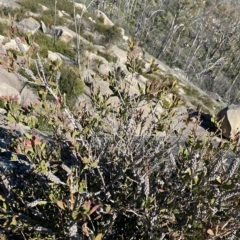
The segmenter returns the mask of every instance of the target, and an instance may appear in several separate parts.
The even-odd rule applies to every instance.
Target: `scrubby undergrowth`
[[[90,90],[90,102],[82,100],[77,108],[70,106],[72,94],[82,92],[82,85],[76,86],[79,74],[74,75],[76,69],[61,65],[59,61],[46,64],[41,54],[34,54],[34,40],[29,34],[25,39],[31,50],[25,53],[21,52],[22,46],[18,39],[19,51],[14,55],[23,55],[27,60],[21,67],[22,72],[16,72],[20,80],[35,86],[39,99],[39,104],[20,107],[14,98],[3,98],[0,105],[5,107],[7,120],[16,123],[22,123],[31,129],[21,136],[12,131],[10,144],[0,152],[1,160],[0,170],[2,181],[0,188],[0,231],[9,239],[142,239],[240,239],[239,212],[239,163],[237,141],[214,143],[215,133],[210,133],[204,138],[198,135],[199,120],[195,123],[189,135],[183,139],[184,123],[180,129],[172,126],[182,120],[176,118],[176,108],[183,103],[177,95],[175,78],[162,74],[156,74],[159,70],[155,61],[151,60],[147,71],[143,69],[143,63],[140,59],[137,43],[130,39],[126,67],[132,76],[137,72],[143,74],[148,80],[145,85],[137,85],[137,93],[133,94],[130,90],[131,78],[125,76],[117,77],[115,70],[101,79],[109,83],[111,94],[103,94],[95,87],[94,80],[86,83]],[[16,71],[16,58],[11,52],[5,57],[12,63],[4,62],[9,71]],[[114,39],[118,34],[108,27],[108,38]],[[31,9],[33,1],[22,2]],[[35,130],[48,130],[47,136]],[[111,104],[112,98],[117,99],[115,104]],[[34,63],[34,68],[29,64],[30,60]],[[184,89],[190,91],[193,95],[197,93],[189,89]],[[144,113],[148,105],[148,115]],[[235,157],[229,158],[229,152]],[[42,42],[50,39],[41,38]],[[216,123],[219,131],[219,123]]]
[[[21,122],[29,126],[32,130],[22,136],[13,135],[8,151],[13,162],[19,167],[17,171],[14,166],[1,173],[3,180],[0,191],[0,228],[5,235],[24,239],[181,239],[232,239],[239,237],[239,158],[226,161],[225,154],[230,150],[237,153],[236,142],[223,143],[217,146],[213,143],[214,134],[209,134],[204,140],[197,135],[198,121],[187,138],[182,142],[181,134],[183,129],[171,129],[175,116],[175,108],[182,102],[174,95],[170,103],[163,105],[164,101],[168,94],[174,90],[176,83],[168,78],[159,78],[159,82],[149,82],[143,87],[138,86],[139,93],[133,95],[129,90],[130,85],[123,78],[117,80],[113,71],[102,80],[108,81],[112,94],[108,95],[101,94],[91,81],[86,83],[90,89],[91,104],[82,101],[76,111],[68,108],[64,96],[59,89],[60,66],[56,64],[46,75],[41,57],[37,54],[36,65],[38,74],[36,77],[31,70],[23,67],[28,78],[18,75],[20,80],[27,81],[38,86],[39,104],[21,108],[14,99],[3,98],[7,119],[16,123]],[[129,40],[128,60],[126,65],[130,73],[134,73],[138,57],[137,44]],[[45,139],[38,135],[34,130],[43,117],[51,128],[51,137]],[[119,105],[111,105],[108,100],[114,96],[119,100]],[[156,64],[151,60],[149,74],[157,71]],[[148,102],[149,114],[145,117],[142,106]],[[165,108],[163,114],[158,112],[158,104]],[[52,97],[52,102],[46,101],[49,93]],[[166,132],[162,138],[158,136],[158,132]]]

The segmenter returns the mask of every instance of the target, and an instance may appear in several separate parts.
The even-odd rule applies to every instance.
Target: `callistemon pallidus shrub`
[[[76,110],[70,111],[66,103],[64,94],[60,93],[58,86],[59,64],[55,64],[50,76],[46,76],[40,56],[34,61],[38,70],[38,75],[34,76],[25,65],[20,67],[28,74],[29,79],[18,74],[20,80],[41,86],[39,93],[39,104],[21,107],[12,99],[3,99],[8,121],[21,122],[29,126],[32,130],[20,136],[13,134],[12,138],[10,158],[18,164],[19,169],[13,168],[2,174],[2,180],[0,201],[1,215],[1,225],[6,234],[29,239],[191,239],[234,239],[239,237],[239,168],[240,158],[227,159],[226,155],[229,151],[236,152],[236,143],[232,142],[218,145],[213,144],[214,133],[202,138],[197,135],[198,121],[194,127],[190,135],[182,141],[182,129],[177,129],[175,109],[182,102],[174,95],[171,102],[166,103],[166,98],[175,87],[176,83],[169,76],[164,76],[153,83],[149,82],[143,85],[133,83],[133,77],[139,62],[138,44],[130,40],[129,45],[127,68],[129,72],[119,77],[114,70],[101,80],[108,81],[112,94],[102,94],[95,84],[95,79],[86,82],[91,94],[91,102],[81,102]],[[52,128],[49,133],[41,133],[36,130],[40,117]],[[153,60],[146,73],[152,74],[159,69]],[[49,93],[52,97],[52,101],[46,100]],[[136,93],[130,91],[134,86]],[[117,99],[113,105],[111,99]],[[148,114],[145,114],[147,104]]]

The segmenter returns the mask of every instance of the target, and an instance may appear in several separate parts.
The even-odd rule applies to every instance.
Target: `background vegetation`
[[[85,82],[90,91],[90,102],[82,101],[77,109],[69,108],[65,98],[81,92],[83,87],[79,77],[79,72],[73,67],[61,65],[58,61],[46,64],[37,53],[35,69],[28,65],[22,67],[21,74],[17,73],[20,80],[28,81],[35,85],[39,98],[39,104],[20,107],[14,99],[2,99],[8,121],[26,124],[32,130],[21,135],[12,131],[10,144],[1,153],[2,181],[0,187],[0,230],[8,239],[96,239],[171,239],[175,240],[186,239],[240,239],[239,217],[240,212],[239,168],[240,164],[237,140],[229,141],[222,140],[218,145],[214,140],[219,130],[220,123],[215,122],[218,129],[216,133],[210,133],[203,137],[198,136],[197,129],[200,123],[196,121],[186,139],[182,139],[183,128],[175,129],[171,128],[177,120],[175,110],[182,102],[175,93],[166,104],[169,93],[174,93],[177,82],[172,76],[162,75],[152,76],[157,70],[154,61],[150,62],[149,71],[143,75],[150,80],[143,86],[137,86],[138,94],[132,95],[124,75],[117,79],[114,71],[101,80],[108,82],[112,95],[101,94],[100,89],[95,87],[93,82]],[[215,59],[223,45],[205,45],[205,40],[199,41],[198,36],[203,36],[202,28],[193,38],[201,45],[194,45],[194,39],[186,56],[185,47],[181,43],[182,39],[189,39],[195,29],[196,12],[202,12],[208,3],[210,9],[215,7],[208,1],[204,4],[200,1],[138,1],[118,1],[108,7],[107,2],[100,2],[100,6],[118,19],[129,22],[136,38],[141,39],[147,48],[153,43],[153,52],[172,65],[190,66],[185,71],[194,69],[194,74],[202,79],[205,70],[216,70]],[[130,39],[126,66],[131,74],[144,72],[138,49],[138,43]],[[36,41],[47,50],[52,46],[44,36],[36,37]],[[163,43],[157,43],[152,22],[161,29],[159,38]],[[142,107],[147,101],[150,113],[145,117]],[[44,124],[49,135],[35,130]],[[110,97],[115,97],[118,101],[118,106],[109,104]],[[60,52],[73,51],[60,43]],[[193,22],[189,23],[186,12],[191,14]],[[31,7],[31,2],[25,1],[25,7]],[[214,3],[221,9],[221,0]],[[180,31],[183,23],[189,28]],[[158,110],[159,105],[163,111],[160,116]],[[113,11],[115,6],[123,11]],[[218,70],[224,71],[224,67],[220,65]],[[108,28],[110,35],[117,36]]]
[[[239,103],[239,85],[240,79],[239,75],[240,71],[239,64],[239,50],[239,1],[233,0],[226,1],[222,0],[188,0],[156,1],[137,0],[111,1],[98,1],[100,9],[104,11],[114,22],[119,24],[124,27],[127,33],[141,42],[145,49],[154,56],[170,66],[179,68],[185,71],[188,75],[190,80],[205,90],[219,93],[224,99],[230,103]],[[96,4],[91,7],[96,8]]]

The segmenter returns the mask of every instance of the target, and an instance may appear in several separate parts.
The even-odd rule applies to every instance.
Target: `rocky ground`
[[[156,146],[162,146],[163,141],[170,146],[166,155],[165,162],[171,162],[171,157],[177,159],[180,146],[187,146],[187,137],[195,132],[199,139],[203,139],[211,132],[215,132],[216,128],[211,119],[213,113],[217,114],[218,109],[224,108],[225,104],[218,97],[211,93],[206,93],[201,90],[190,82],[184,72],[179,69],[172,69],[159,60],[155,60],[162,75],[169,75],[172,79],[177,80],[176,94],[184,100],[184,104],[176,110],[176,116],[172,124],[171,133],[160,132],[156,137]],[[6,120],[6,112],[0,108],[0,176],[2,180],[3,189],[7,192],[9,188],[17,186],[24,187],[24,182],[28,181],[27,176],[29,171],[35,167],[25,156],[16,153],[11,144],[11,136],[21,136],[25,133],[31,131],[50,142],[51,140],[51,132],[41,132],[35,129],[31,130],[22,124],[15,124],[11,123]],[[109,47],[95,45],[91,46],[95,49],[92,53],[89,49],[83,53],[83,60],[87,62],[87,67],[82,74],[83,80],[92,82],[95,86],[100,88],[100,94],[108,93],[112,93],[107,82],[102,80],[102,76],[120,69],[127,76],[131,76],[124,64],[127,60],[127,51],[120,47],[126,44],[126,37],[123,33],[123,41],[121,46],[115,44]],[[38,102],[38,98],[31,89],[19,80],[15,73],[10,73],[2,64],[0,67],[0,96],[17,96],[19,103],[23,106]],[[43,22],[38,22],[27,15],[24,21],[14,23],[25,31],[31,31],[34,35],[37,31],[41,31],[45,34],[49,34],[50,31]],[[130,91],[131,95],[138,94],[137,86],[139,84],[143,86],[148,80],[140,74],[135,74],[128,79],[131,82]],[[67,43],[78,35],[65,26],[58,26],[59,38]],[[0,36],[0,51],[3,56],[9,48],[15,49],[18,47],[13,39],[8,39],[4,36]],[[60,59],[68,63],[72,63],[68,56],[55,52],[48,52],[48,59]],[[84,101],[89,103],[90,107],[89,89],[86,85],[84,94],[78,97],[77,105]],[[116,63],[110,62],[104,57],[98,55],[96,50],[115,56],[118,59]],[[231,150],[225,151],[224,160],[230,162],[236,156]],[[148,68],[151,55],[146,53],[141,59],[145,65],[144,71]],[[6,4],[18,7],[17,1],[4,0],[0,0],[0,4]],[[221,138],[217,136],[212,139],[212,145],[218,146]],[[149,115],[149,108],[146,103],[143,108],[145,116]],[[111,104],[118,104],[119,100],[112,97],[110,100]],[[87,44],[92,44],[88,41],[79,35],[81,41]],[[162,114],[165,110],[159,105],[157,111]],[[183,129],[180,135],[175,134],[178,129]],[[147,119],[147,125],[153,119],[149,116]],[[16,154],[18,159],[14,161],[10,161]],[[93,37],[100,38],[95,33]],[[91,19],[87,24],[92,24]],[[167,97],[171,100],[171,94]],[[96,67],[96,62],[100,63]],[[7,174],[9,181],[5,177]],[[152,168],[156,168],[153,164]],[[212,103],[208,105],[205,103]],[[43,177],[39,175],[39,178]]]
[[[187,115],[191,112],[192,125],[197,116],[197,105],[203,106],[202,120],[198,130],[200,135],[208,134],[206,129],[212,128],[211,117],[209,113],[216,112],[218,108],[222,108],[224,104],[214,99],[208,94],[204,92],[188,81],[188,79],[184,72],[179,69],[172,69],[159,60],[155,60],[160,70],[161,74],[167,74],[178,80],[177,88],[177,92],[180,97],[184,99],[185,103],[181,108],[177,110],[179,116],[176,121],[181,123],[180,118]],[[113,64],[102,57],[93,52],[85,51],[83,59],[87,59],[89,68],[85,69],[83,73],[83,77],[85,81],[93,81],[96,87],[100,87],[100,91],[102,94],[107,93],[111,94],[112,93],[107,82],[102,80],[102,76],[108,74],[109,71],[114,71],[119,68],[128,75],[129,73],[124,65],[127,60],[127,52],[115,44],[109,47],[93,45],[94,48],[105,53],[111,54],[117,58],[117,63]],[[17,95],[19,101],[23,106],[37,102],[37,96],[32,92],[30,88],[20,81],[14,73],[10,73],[0,65],[0,96],[11,95]],[[39,30],[48,35],[50,31],[43,22],[38,22],[31,17],[27,17],[16,24],[17,27],[24,31],[34,34]],[[146,83],[147,79],[141,75],[137,74],[130,78],[131,85],[130,88],[130,94],[138,94],[137,84],[143,85]],[[72,39],[78,35],[65,26],[58,26],[59,38],[67,43]],[[6,36],[0,36],[0,45],[1,53],[4,54],[8,48],[19,49],[13,39],[8,42]],[[52,52],[49,51],[48,58],[51,59],[61,59],[62,61],[69,62],[69,58],[61,54]],[[142,59],[145,63],[147,69],[149,65],[148,62],[153,57],[146,52]],[[79,99],[80,101],[85,100],[89,101],[89,90],[86,86],[85,93]],[[11,5],[18,6],[17,1],[0,0],[0,3]],[[184,133],[185,137],[190,132],[191,124],[185,127],[186,129]],[[81,41],[87,44],[91,44],[90,42],[79,35]],[[117,99],[111,97],[110,102],[113,104],[118,104]],[[14,128],[15,127],[4,122],[4,127],[1,123],[2,127]],[[24,132],[25,130],[23,126],[16,126],[20,132]],[[106,20],[107,24],[113,24],[107,16],[103,15]],[[123,41],[121,45],[127,45],[125,40],[124,29],[123,31]],[[149,110],[147,106],[144,106],[145,115],[148,115]],[[96,61],[102,62],[98,67],[94,67]],[[206,106],[205,102],[211,102],[212,106]],[[160,114],[164,110],[159,106],[158,110]],[[62,12],[58,14],[60,18],[64,13],[66,17],[66,13]],[[87,24],[94,24],[90,18]],[[91,77],[93,74],[97,77],[93,80]],[[194,92],[197,96],[187,94]],[[99,38],[98,34],[94,34],[95,38]],[[149,117],[148,122],[152,121]],[[43,7],[43,12],[45,8]]]

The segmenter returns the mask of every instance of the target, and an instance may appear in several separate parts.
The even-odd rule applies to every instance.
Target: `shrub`
[[[59,81],[59,87],[62,94],[66,94],[66,97],[69,104],[73,103],[76,98],[83,93],[84,89],[84,84],[76,72],[79,71],[75,69],[75,71],[73,68],[66,65],[64,65],[60,68],[61,74]]]
[[[21,5],[26,11],[30,11],[35,13],[39,12],[40,6],[39,6],[37,1],[25,0],[21,0],[20,5],[21,3]]]
[[[105,52],[99,51],[97,51],[97,53],[98,55],[103,57],[109,62],[111,62],[116,63],[118,59],[117,57],[113,56],[110,54]]]
[[[96,23],[94,27],[96,28],[94,30],[98,32],[103,35],[106,35],[107,31],[110,27],[105,25],[102,23]]]
[[[9,26],[5,23],[0,22],[0,32],[6,36],[7,35],[8,35]]]
[[[38,12],[38,11],[40,8],[38,4],[41,4],[47,6],[50,10],[54,10],[54,7],[55,1],[43,0],[34,1],[28,0],[23,0],[19,3],[25,8],[28,9],[33,12]],[[63,10],[68,13],[72,16],[73,16],[73,7],[72,2],[63,0],[57,0],[57,9],[59,10]],[[81,10],[76,8],[76,13],[81,13]]]
[[[43,132],[52,132],[53,130],[52,125],[49,124],[49,118],[48,120],[47,116],[40,115],[36,115],[38,116],[37,121],[35,128],[40,131]]]
[[[122,37],[121,31],[120,31],[119,27],[118,27],[115,25],[113,25],[113,26],[107,29],[106,30],[105,36],[106,38],[107,43],[113,43],[119,41]]]
[[[94,37],[92,35],[88,34],[84,34],[81,36],[90,42],[94,44]]]
[[[82,44],[83,48],[84,49],[85,49],[93,53],[97,52],[96,51],[96,49],[94,45],[92,44]]]
[[[104,18],[105,17],[101,16],[97,18],[100,23],[104,24]]]
[[[58,80],[58,84],[59,90],[61,93],[66,95],[66,103],[72,105],[74,105],[74,103],[77,97],[83,93],[84,89],[84,84],[80,78],[77,74],[78,70],[65,64],[61,63],[61,67],[59,69],[61,72],[60,77]],[[43,64],[44,71],[46,76],[45,76],[49,81],[56,75],[56,71],[51,71],[56,67],[56,63],[52,62],[47,62]],[[35,63],[32,63],[29,68],[33,73],[34,76],[38,77],[38,72]],[[17,72],[25,77],[29,77],[22,68]],[[34,91],[38,91],[42,88],[36,85],[31,85],[31,87],[36,90]],[[48,100],[53,100],[52,96],[48,94]]]
[[[3,102],[2,98],[0,98],[0,108],[4,108],[4,100]]]
[[[8,15],[12,16],[16,15],[16,20],[18,21],[22,20],[22,19],[24,16],[25,11],[24,11],[21,9],[14,8],[6,6],[3,6],[2,4],[1,8],[0,12],[1,11],[2,18],[5,18],[10,16]],[[0,23],[3,24],[3,22]]]
[[[39,31],[36,35],[36,40],[35,38],[36,43],[40,46],[39,51],[39,52],[43,57],[47,57],[47,52],[49,51],[58,52],[71,58],[74,59],[75,55],[75,53],[68,45],[68,44],[58,39],[55,46],[53,46],[53,39],[51,36],[47,36],[44,34],[40,32]]]
[[[39,21],[42,20],[45,24],[46,22],[47,26],[52,27],[54,24],[54,10],[47,10],[49,11],[45,11],[40,15],[42,16],[38,19],[34,18]],[[65,18],[63,17],[56,17],[56,26],[60,25],[64,25],[66,22]]]
[[[186,140],[182,141],[182,131],[172,129],[175,113],[175,108],[181,102],[175,96],[160,117],[158,113],[158,106],[175,86],[176,82],[166,79],[159,84],[148,84],[138,88],[139,94],[132,95],[127,84],[119,84],[112,73],[102,80],[108,81],[112,94],[100,94],[100,90],[95,88],[93,82],[88,82],[91,100],[91,110],[83,100],[76,112],[69,110],[65,104],[63,96],[59,93],[57,85],[46,81],[42,62],[38,56],[39,79],[33,80],[34,84],[39,84],[43,87],[39,92],[40,104],[37,109],[38,113],[47,116],[54,130],[50,139],[46,141],[34,133],[27,133],[22,136],[13,136],[11,149],[16,149],[11,158],[19,164],[17,169],[12,161],[13,171],[6,169],[2,174],[7,180],[2,182],[0,203],[1,219],[7,234],[21,235],[25,238],[50,239],[129,239],[221,239],[239,238],[239,194],[239,158],[233,158],[226,164],[224,155],[231,151],[238,153],[236,141],[222,143],[218,146],[213,142],[214,134],[209,134],[205,139],[201,139],[196,132],[199,122],[195,125]],[[20,121],[34,128],[36,120],[32,116],[37,107],[29,106],[26,110],[16,105],[16,101],[4,99],[8,119],[16,122]],[[133,59],[137,59],[134,42],[130,42],[127,67],[133,73],[135,63]],[[148,118],[144,116],[142,106],[147,101],[149,108]],[[50,104],[46,99],[48,92],[55,98],[55,104]],[[119,100],[117,105],[111,105],[108,100],[114,96]],[[157,129],[165,132],[165,137],[159,137]],[[25,160],[17,161],[21,155],[27,156]],[[149,69],[155,69],[153,61]],[[68,129],[71,122],[72,128]]]

